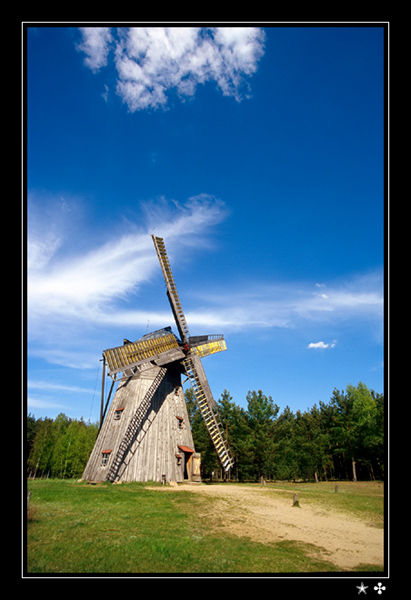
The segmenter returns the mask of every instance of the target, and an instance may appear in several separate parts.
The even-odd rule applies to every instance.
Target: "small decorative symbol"
[[[374,587],[374,591],[375,589],[379,595],[381,594],[383,593],[381,592],[386,590],[386,587],[381,584],[381,582],[379,582],[377,586]]]
[[[367,594],[366,589],[370,586],[364,586],[364,584],[365,583],[361,582],[361,586],[356,586],[359,591],[358,594],[363,593],[366,595]]]

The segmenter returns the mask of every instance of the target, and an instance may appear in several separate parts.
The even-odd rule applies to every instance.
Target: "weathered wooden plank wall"
[[[116,472],[116,478],[120,481],[162,481],[164,474],[167,481],[183,481],[185,456],[184,452],[179,449],[178,445],[187,446],[195,451],[179,370],[172,367],[167,368],[167,372],[155,394],[141,424],[136,431],[131,444],[124,456],[122,464]],[[83,475],[83,479],[98,481],[107,480],[112,466],[131,419],[142,402],[159,371],[159,367],[153,367],[133,377],[120,382]],[[101,465],[103,450],[111,450],[106,466]],[[115,411],[122,408],[120,419],[115,420]],[[181,455],[181,462],[175,455]]]

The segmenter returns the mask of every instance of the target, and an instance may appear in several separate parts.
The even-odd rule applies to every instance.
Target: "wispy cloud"
[[[80,29],[84,40],[76,48],[86,54],[85,64],[95,72],[108,64],[108,60],[111,50],[117,73],[117,92],[132,112],[149,108],[165,107],[168,101],[170,90],[176,90],[181,98],[194,96],[197,85],[210,81],[214,81],[223,94],[240,100],[248,89],[247,80],[257,69],[258,62],[264,52],[265,33],[262,29],[254,27],[213,27],[209,28],[189,27],[137,27],[113,29],[102,27],[85,27]]]
[[[227,216],[228,212],[223,203],[203,193],[182,204],[162,198],[142,206],[144,217],[138,226],[129,222],[120,237],[115,233],[103,243],[97,244],[80,253],[65,232],[68,225],[58,226],[59,216],[54,221],[50,211],[46,214],[47,226],[31,211],[34,225],[29,228],[29,244],[30,264],[28,281],[29,353],[53,363],[80,369],[94,368],[103,349],[120,343],[125,331],[142,331],[174,324],[166,299],[159,307],[140,296],[130,309],[128,299],[161,274],[149,233],[153,233],[165,238],[171,263],[175,265],[184,253],[185,260],[191,260],[192,252],[187,252],[187,245],[209,248],[212,244],[212,232]],[[281,328],[313,330],[317,325],[331,327],[333,337],[338,337],[338,327],[348,322],[357,326],[371,322],[382,328],[383,300],[382,272],[376,272],[319,285],[313,281],[278,283],[272,281],[254,282],[250,274],[243,283],[233,282],[223,288],[216,283],[213,291],[194,286],[182,300],[191,331],[224,333]],[[333,342],[314,341],[309,344],[310,349],[333,348]],[[66,218],[70,215],[65,206]],[[63,208],[57,203],[57,211]]]
[[[29,396],[27,400],[28,411],[35,409],[45,409],[49,410],[56,409],[67,409],[69,406],[50,400],[46,400]]]
[[[28,389],[39,389],[43,391],[67,391],[79,393],[85,393],[94,394],[95,390],[72,385],[67,385],[49,382],[50,381],[32,381],[30,380],[27,385]]]
[[[53,229],[53,223],[48,213],[46,228],[38,215],[33,217],[33,224],[29,228],[28,252],[29,260],[28,294],[29,310],[29,335],[45,334],[48,328],[55,328],[57,319],[60,332],[65,322],[69,322],[72,329],[76,323],[98,324],[107,323],[117,324],[136,317],[153,322],[158,320],[153,311],[137,313],[131,310],[127,317],[124,313],[109,310],[113,303],[136,291],[143,282],[149,281],[158,270],[158,263],[149,233],[159,234],[167,239],[167,248],[171,258],[176,250],[176,240],[201,245],[201,240],[205,240],[210,228],[223,220],[227,213],[224,204],[213,197],[203,194],[191,198],[184,204],[168,202],[164,199],[144,205],[145,225],[138,228],[130,222],[127,232],[119,237],[115,236],[81,254],[77,254],[69,239],[65,239],[63,227],[60,235],[50,237],[47,232]]]
[[[300,327],[304,324],[333,324],[361,319],[365,321],[369,319],[382,322],[383,306],[383,289],[381,271],[369,274],[350,277],[343,281],[331,282],[326,286],[327,293],[318,293],[317,285],[308,281],[283,284],[272,282],[261,283],[250,280],[245,284],[231,285],[229,290],[218,290],[207,298],[202,291],[201,297],[203,301],[207,300],[212,309],[206,308],[191,317],[191,321],[195,320],[214,321],[227,329],[268,328],[274,327],[289,328]]]

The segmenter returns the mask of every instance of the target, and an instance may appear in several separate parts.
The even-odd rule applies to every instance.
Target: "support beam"
[[[103,362],[102,373],[102,377],[101,396],[100,417],[100,423],[99,428],[100,430],[102,425],[103,419],[103,414],[104,398],[105,378],[105,371],[106,361],[104,355],[102,360]]]
[[[111,384],[110,390],[107,398],[103,413],[101,419],[99,430],[100,431],[106,415],[113,388],[115,383],[116,383],[114,379]]]

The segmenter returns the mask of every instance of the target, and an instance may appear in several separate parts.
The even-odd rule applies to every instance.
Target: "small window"
[[[124,408],[117,408],[119,409],[115,409],[114,418],[114,420],[120,420],[122,414],[122,410],[123,412]]]
[[[178,428],[181,429],[183,428],[183,421],[184,421],[183,417],[178,416],[176,417],[178,420]]]
[[[106,466],[108,462],[110,455],[110,453],[113,451],[111,450],[104,450],[103,452],[102,450],[102,455],[101,466]]]

